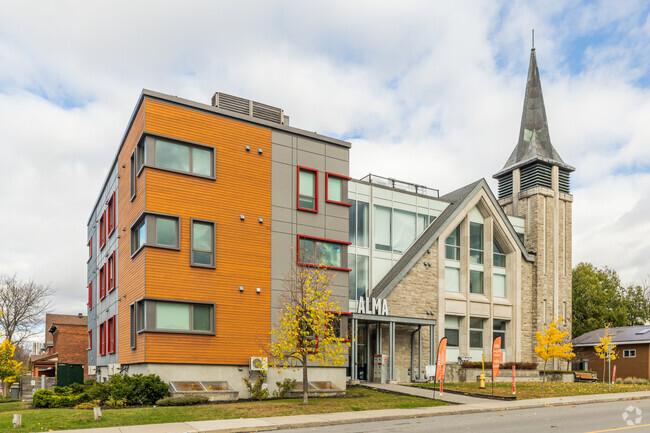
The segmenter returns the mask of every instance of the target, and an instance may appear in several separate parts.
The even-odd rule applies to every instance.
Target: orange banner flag
[[[498,376],[501,359],[501,337],[497,337],[494,341],[493,345],[492,358],[492,374],[493,380]]]

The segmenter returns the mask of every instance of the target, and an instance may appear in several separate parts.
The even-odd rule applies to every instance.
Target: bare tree
[[[16,276],[0,275],[0,309],[3,313],[0,317],[0,329],[6,339],[19,346],[26,338],[40,333],[34,329],[43,322],[43,315],[51,304],[49,297],[54,294],[54,290],[48,285],[37,283],[32,279],[25,281],[19,280]]]

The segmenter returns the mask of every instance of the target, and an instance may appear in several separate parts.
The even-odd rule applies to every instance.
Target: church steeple
[[[569,192],[569,173],[575,169],[565,163],[551,143],[536,55],[535,48],[531,48],[531,53],[518,143],[502,169],[493,177],[499,180],[499,198],[506,197],[512,194],[512,186],[513,170],[521,169],[521,191],[537,186],[551,187],[551,167],[557,166],[561,172],[560,188],[561,192]]]

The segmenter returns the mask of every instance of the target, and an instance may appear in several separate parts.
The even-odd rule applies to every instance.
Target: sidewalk
[[[441,396],[439,390],[435,390],[435,398],[433,389],[424,389],[418,387],[394,384],[385,384],[366,382],[362,382],[360,386],[406,395],[414,396],[431,399],[436,399],[455,404],[475,404],[484,403],[489,400],[483,398],[467,396],[459,394],[444,392]]]
[[[408,409],[392,409],[352,412],[344,412],[321,414],[207,421],[115,427],[93,429],[67,430],[63,433],[217,433],[267,431],[285,429],[346,424],[414,418],[428,417],[508,410],[526,409],[538,407],[572,405],[640,399],[650,399],[650,391],[642,392],[588,395],[565,397],[560,397],[514,401],[487,401],[482,398],[480,403],[460,404],[456,405]]]

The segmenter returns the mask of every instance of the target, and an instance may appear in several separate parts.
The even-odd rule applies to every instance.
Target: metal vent
[[[569,193],[570,193],[570,173],[567,171],[560,170],[559,173],[559,188],[560,192]]]
[[[540,163],[536,163],[523,168],[521,171],[521,192],[539,186],[548,188],[552,188],[552,180],[551,167]]]
[[[212,105],[215,107],[245,115],[270,122],[280,124],[289,125],[289,116],[285,116],[282,109],[250,100],[219,92],[216,92],[212,98]]]
[[[513,181],[513,174],[514,173],[510,172],[498,178],[498,187],[499,199],[503,199],[512,195]]]

